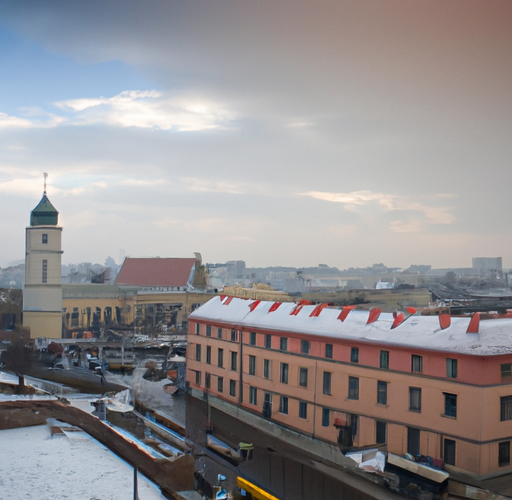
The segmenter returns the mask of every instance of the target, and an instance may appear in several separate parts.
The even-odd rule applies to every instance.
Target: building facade
[[[435,460],[482,478],[511,473],[510,448],[512,436],[512,318],[508,315],[438,316],[382,314],[375,308],[371,312],[311,305],[247,300],[221,296],[214,298],[190,315],[187,356],[187,378],[192,396],[206,399],[211,404],[268,432],[300,441],[303,448],[336,461],[339,454],[351,448],[381,446],[391,453],[431,456]]]
[[[62,331],[62,298],[61,275],[62,237],[62,227],[58,226],[58,212],[47,197],[45,192],[41,200],[31,213],[30,226],[26,228],[25,284],[23,295],[23,326],[30,328],[31,338],[43,337],[54,338],[60,338]]]

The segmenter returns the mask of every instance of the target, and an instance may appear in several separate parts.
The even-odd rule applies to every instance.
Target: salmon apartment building
[[[510,445],[512,438],[512,316],[478,313],[471,316],[421,315],[413,310],[405,314],[380,313],[378,309],[363,312],[349,307],[335,309],[324,305],[246,300],[228,296],[217,296],[191,314],[189,322],[187,357],[187,378],[191,394],[252,425],[335,461],[347,449],[384,445],[390,453],[428,456],[480,478],[511,473]]]

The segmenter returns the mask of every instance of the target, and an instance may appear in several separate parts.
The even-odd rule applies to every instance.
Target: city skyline
[[[4,74],[0,87],[0,206],[4,214],[0,264],[3,269],[24,255],[24,229],[43,192],[43,171],[48,173],[47,195],[60,214],[59,224],[63,226],[63,264],[100,260],[105,257],[188,256],[201,251],[204,262],[224,262],[239,256],[253,267],[285,265],[303,267],[324,263],[339,269],[370,266],[378,261],[397,268],[426,263],[436,268],[471,266],[471,257],[503,257],[503,267],[512,267],[512,238],[504,222],[512,203],[509,196],[512,120],[510,90],[512,78],[512,3],[504,1],[421,1],[295,2],[263,3],[227,0],[213,3],[183,2],[89,2],[83,5],[33,1],[0,5],[0,58]]]

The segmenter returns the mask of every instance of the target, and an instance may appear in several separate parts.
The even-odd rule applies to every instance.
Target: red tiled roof
[[[127,257],[124,262],[115,282],[118,285],[143,286],[182,287],[186,286],[189,279],[192,267],[195,265],[196,258],[131,258]]]

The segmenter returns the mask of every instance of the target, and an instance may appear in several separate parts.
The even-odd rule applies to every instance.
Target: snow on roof
[[[286,332],[388,345],[392,346],[444,351],[473,355],[496,355],[512,353],[512,318],[499,318],[479,321],[479,333],[466,333],[471,317],[451,317],[451,325],[445,329],[441,329],[438,316],[428,316],[414,315],[407,317],[405,321],[395,328],[391,329],[394,320],[393,313],[382,313],[374,323],[367,324],[369,311],[352,310],[343,322],[338,319],[341,309],[324,308],[318,316],[310,317],[317,305],[304,305],[296,314],[290,315],[298,305],[294,303],[282,303],[275,310],[274,302],[261,301],[251,310],[249,306],[256,301],[230,297],[217,296],[196,310],[190,315],[189,319],[224,324],[246,329],[261,329],[269,331]]]

